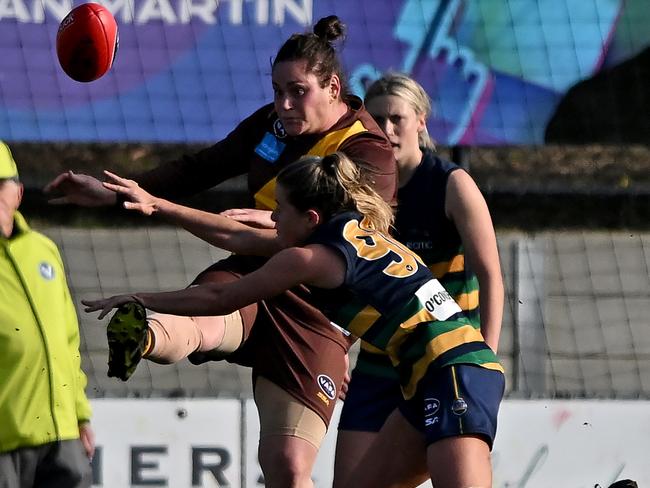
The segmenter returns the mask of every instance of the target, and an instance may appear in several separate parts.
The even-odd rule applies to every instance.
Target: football
[[[98,3],[85,3],[71,10],[61,22],[58,29],[56,40],[57,57],[64,72],[72,79],[81,82],[88,82],[96,80],[105,74],[112,66],[119,45],[118,28],[115,19],[108,9]]]

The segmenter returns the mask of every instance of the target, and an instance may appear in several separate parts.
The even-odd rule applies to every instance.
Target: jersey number
[[[422,263],[419,257],[407,248],[399,243],[380,233],[361,227],[357,220],[351,220],[344,226],[343,235],[347,242],[351,244],[356,250],[358,256],[363,259],[370,261],[380,259],[392,252],[393,261],[382,271],[391,277],[404,278],[412,275],[418,270],[418,263]]]

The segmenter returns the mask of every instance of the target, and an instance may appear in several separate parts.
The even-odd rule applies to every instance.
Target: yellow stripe
[[[466,311],[476,309],[479,305],[479,290],[475,290],[468,293],[464,293],[454,296],[454,299],[458,304],[463,311]]]
[[[478,366],[488,369],[498,371],[504,374],[505,374],[505,371],[503,367],[500,363],[483,363]]]
[[[378,311],[371,306],[368,305],[356,315],[347,328],[354,336],[361,337],[370,328],[381,315]]]
[[[462,272],[465,268],[465,263],[463,255],[457,255],[450,260],[445,262],[436,263],[428,266],[435,278],[440,278],[447,273],[454,272]]]
[[[307,155],[318,156],[323,156],[335,152],[345,140],[357,134],[368,131],[358,119],[350,126],[339,130],[330,132],[321,139],[308,151]]]
[[[357,134],[367,131],[362,122],[358,120],[351,125],[351,126],[335,131],[329,133],[322,138],[308,151],[307,155],[316,156],[323,156],[335,152],[345,140]],[[276,178],[273,178],[254,194],[255,205],[257,209],[272,210],[276,208],[275,194]]]
[[[455,367],[452,365],[451,367],[452,379],[454,391],[454,395],[455,399],[459,399],[459,392],[458,387]]]
[[[275,210],[277,203],[275,199],[276,178],[274,177],[269,181],[254,195],[255,203],[255,207],[259,209],[268,210]]]
[[[462,344],[484,340],[480,332],[469,325],[465,325],[461,327],[440,335],[433,339],[427,344],[425,355],[413,365],[413,372],[409,381],[404,390],[405,398],[408,399],[414,395],[418,383],[425,374],[430,363],[434,361],[441,354]],[[435,326],[435,323],[430,325]]]
[[[457,399],[460,397],[457,379],[455,366],[451,366],[452,379],[454,391],[454,398]],[[462,418],[458,416],[459,426],[459,431],[462,435],[464,430],[463,427]]]
[[[398,349],[404,339],[412,330],[416,326],[421,323],[435,321],[435,318],[427,309],[423,308],[416,314],[412,316],[407,320],[401,323],[399,328],[398,328],[390,339],[386,347],[386,352],[382,351],[379,349],[362,341],[361,348],[369,352],[377,354],[390,354]]]
[[[411,329],[415,326],[421,323],[426,322],[431,322],[437,320],[426,308],[422,308],[418,313],[412,316],[401,324],[400,327],[402,329]]]

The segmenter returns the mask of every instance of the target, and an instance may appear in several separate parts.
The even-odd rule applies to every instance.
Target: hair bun
[[[325,156],[321,159],[321,166],[326,175],[332,176],[336,176],[336,167],[339,165],[340,159],[337,153],[333,153]]]
[[[335,15],[330,15],[319,20],[314,26],[313,31],[316,36],[330,43],[337,40],[345,37],[345,32],[346,28],[344,23]]]

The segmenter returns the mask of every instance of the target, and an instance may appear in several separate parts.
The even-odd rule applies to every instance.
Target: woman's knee
[[[290,436],[272,436],[261,441],[259,448],[259,459],[267,486],[297,487],[309,482],[318,450],[308,442],[303,439]]]

